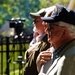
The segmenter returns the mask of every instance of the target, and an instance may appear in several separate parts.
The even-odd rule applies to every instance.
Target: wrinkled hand
[[[41,67],[41,66],[43,63],[47,63],[47,60],[48,62],[51,58],[52,52],[51,54],[50,49],[48,49],[48,50],[40,52],[40,53],[37,58],[36,62],[37,66],[37,70],[39,71]]]

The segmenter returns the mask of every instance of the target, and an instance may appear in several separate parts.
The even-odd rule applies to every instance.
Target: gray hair
[[[73,38],[74,37],[75,39],[75,25],[74,25],[67,23],[60,21],[59,24],[59,26],[66,26],[67,27],[69,31]]]

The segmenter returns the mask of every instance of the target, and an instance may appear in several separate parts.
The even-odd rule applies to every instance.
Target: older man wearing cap
[[[53,53],[53,59],[52,64],[46,73],[41,73],[40,71],[39,75],[75,75],[75,12],[68,9],[60,5],[56,5],[56,7],[54,11],[52,13],[50,17],[44,17],[40,18],[45,22],[43,22],[45,29],[45,30],[49,37],[48,38],[49,44],[50,42],[52,46],[53,46],[55,50]],[[40,63],[40,65],[38,64],[42,61],[43,62],[49,62],[45,59],[47,59],[47,57],[45,57],[45,55],[48,55],[48,53],[43,52],[39,54],[37,60],[37,66],[39,70],[41,65]],[[45,53],[44,54],[44,56],[41,54]],[[49,24],[46,24],[47,23]]]
[[[49,16],[51,14],[52,10],[54,7],[53,5],[52,7],[46,9],[44,9],[46,8],[42,9],[36,13],[30,13],[30,16],[34,19],[33,24],[33,25],[35,28],[35,29],[38,33],[39,34],[38,37],[40,40],[38,41],[42,42],[38,44],[40,45],[33,47],[35,48],[31,50],[27,50],[25,54],[25,58],[26,62],[24,69],[23,75],[38,75],[38,73],[36,63],[36,59],[38,55],[41,51],[43,51],[47,50],[50,46],[50,44],[47,40],[47,35],[44,30],[44,27],[42,23],[43,21],[42,22],[41,17],[44,17],[46,15],[47,16],[49,12],[50,12]],[[48,13],[47,11],[49,9]],[[32,51],[31,53],[29,52]],[[35,45],[35,44],[34,43],[34,45]]]

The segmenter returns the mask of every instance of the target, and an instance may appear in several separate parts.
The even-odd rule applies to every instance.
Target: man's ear
[[[63,35],[62,33],[63,37],[67,32],[67,28],[65,26],[61,27],[63,28]]]

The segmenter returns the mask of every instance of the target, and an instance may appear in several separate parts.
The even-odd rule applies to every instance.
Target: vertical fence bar
[[[1,47],[0,47],[1,50],[0,51],[1,52],[1,55],[0,55],[1,57],[0,57],[1,64],[0,64],[0,73],[1,75],[11,75],[11,74],[16,75],[16,70],[19,70],[19,72],[18,72],[19,74],[18,75],[22,75],[22,68],[23,68],[23,65],[22,65],[22,56],[24,56],[24,54],[26,50],[26,46],[25,46],[26,42],[21,38],[19,40],[15,40],[13,43],[12,39],[9,36],[6,36],[6,37],[0,37],[0,40],[1,42],[0,43]],[[15,61],[16,57],[18,56],[18,62],[16,64],[19,64],[19,65],[14,65],[14,66],[11,66],[11,64],[13,64],[13,63],[11,63],[12,62],[12,60]],[[11,55],[9,55],[9,53],[13,52],[13,57],[11,58]],[[16,55],[16,57],[15,57],[15,53],[17,52],[18,53],[18,55]],[[19,48],[17,48],[16,46],[19,45]],[[11,58],[11,62],[10,62],[10,58]],[[14,46],[12,47],[12,45]],[[11,47],[13,48],[11,49]],[[10,66],[12,67],[10,68]],[[24,52],[22,53],[22,52]],[[4,66],[4,65],[6,65]],[[16,67],[16,66],[18,66]],[[17,67],[19,67],[17,68]],[[24,46],[24,47],[23,46]],[[10,50],[11,49],[11,50]],[[11,72],[10,72],[11,71]]]
[[[3,75],[3,41],[2,43],[3,39],[2,37],[0,38],[1,42],[1,75]]]
[[[8,75],[9,75],[9,58],[10,60],[9,53],[9,37],[7,35],[6,40],[6,48],[7,54],[6,52],[7,62],[6,73]]]
[[[21,75],[22,63],[22,39],[23,38],[19,37],[19,41],[20,49],[20,56],[18,56],[19,64],[19,75]]]

